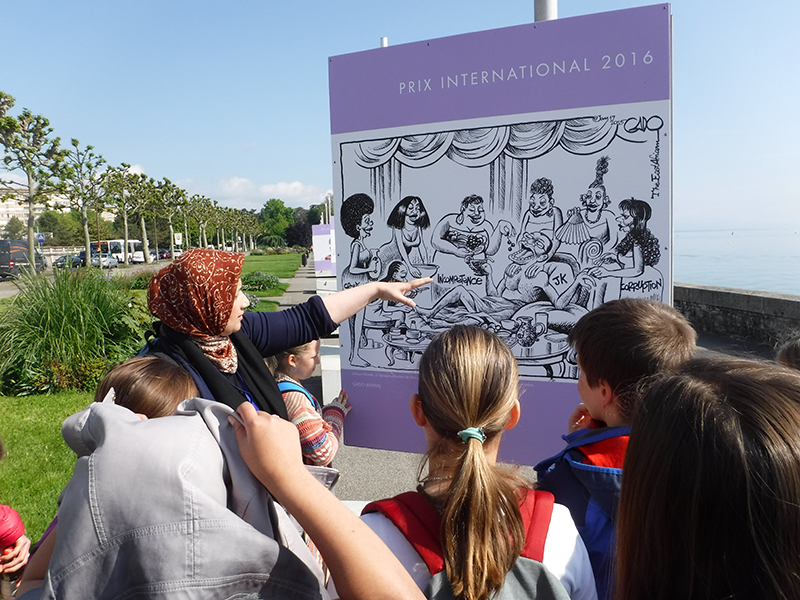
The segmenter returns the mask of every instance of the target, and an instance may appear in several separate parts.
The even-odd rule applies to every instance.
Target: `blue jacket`
[[[580,448],[596,442],[629,435],[630,427],[606,427],[598,429],[582,430],[561,437],[568,443],[560,453],[537,464],[535,468],[537,475],[537,488],[553,493],[557,502],[568,507],[589,554],[595,577],[599,600],[614,596],[611,589],[615,536],[615,524],[621,486],[622,469],[584,464]]]

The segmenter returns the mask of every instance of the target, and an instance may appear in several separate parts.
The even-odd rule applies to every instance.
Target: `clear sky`
[[[393,45],[533,21],[533,0],[383,0],[294,1],[252,0],[139,0],[133,3],[116,0],[0,0],[2,55],[0,62],[0,89],[18,99],[11,115],[26,107],[49,118],[57,136],[92,144],[111,164],[132,163],[157,180],[166,176],[192,193],[202,193],[228,206],[259,209],[271,196],[283,199],[289,207],[316,204],[332,186],[326,57],[378,47],[382,35]],[[787,0],[759,3],[736,0],[676,0],[673,4],[674,204],[676,228],[778,226],[800,220],[800,186],[793,176],[798,172],[800,120],[794,113],[800,97],[800,1]],[[560,0],[559,18],[648,4],[621,0]]]

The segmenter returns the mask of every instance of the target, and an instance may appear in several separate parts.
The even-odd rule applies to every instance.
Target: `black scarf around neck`
[[[288,420],[285,404],[281,393],[263,358],[249,338],[239,330],[230,336],[238,354],[238,364],[236,375],[240,376],[259,409]],[[163,323],[156,323],[155,328],[157,335],[164,338],[190,364],[197,370],[213,395],[213,399],[229,406],[235,410],[239,405],[248,400],[240,389],[229,381],[211,362],[188,336],[172,329]]]

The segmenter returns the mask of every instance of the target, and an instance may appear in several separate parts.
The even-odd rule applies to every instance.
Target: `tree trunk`
[[[29,263],[35,267],[35,238],[34,234],[35,208],[35,182],[30,173],[26,173],[28,184],[28,218],[27,223],[28,233]]]
[[[122,214],[123,219],[124,235],[124,264],[129,265],[131,264],[131,258],[129,255],[129,235],[128,218],[127,211],[123,211]]]
[[[144,216],[140,216],[141,229],[142,233],[142,240],[144,259],[146,264],[150,264],[152,263],[149,252],[149,242],[147,237],[146,228],[146,224]]]
[[[91,264],[91,246],[89,229],[88,224],[88,207],[84,201],[81,207],[81,223],[83,230],[86,262],[87,267]],[[99,230],[98,232],[98,238],[99,236]]]
[[[184,242],[183,240],[182,248],[187,250],[191,247],[191,243],[189,238],[189,234],[188,221],[184,214]]]
[[[168,221],[169,225],[170,235],[170,258],[174,259],[175,255],[175,251],[174,238],[175,237],[173,225],[171,217]]]

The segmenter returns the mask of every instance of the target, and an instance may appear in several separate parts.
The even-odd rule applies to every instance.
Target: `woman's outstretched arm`
[[[371,302],[377,299],[399,302],[410,307],[415,307],[414,300],[404,295],[414,289],[431,282],[432,278],[421,278],[406,282],[372,282],[338,292],[324,297],[323,302],[332,320],[338,323],[342,322],[364,308]]]
[[[243,403],[236,411],[242,422],[230,417],[243,458],[253,473],[300,523],[316,544],[328,566],[341,598],[357,600],[364,599],[390,600],[423,599],[423,595],[406,570],[371,529],[358,518],[308,472],[302,464],[298,432],[294,424],[263,412],[258,412],[248,403]]]

